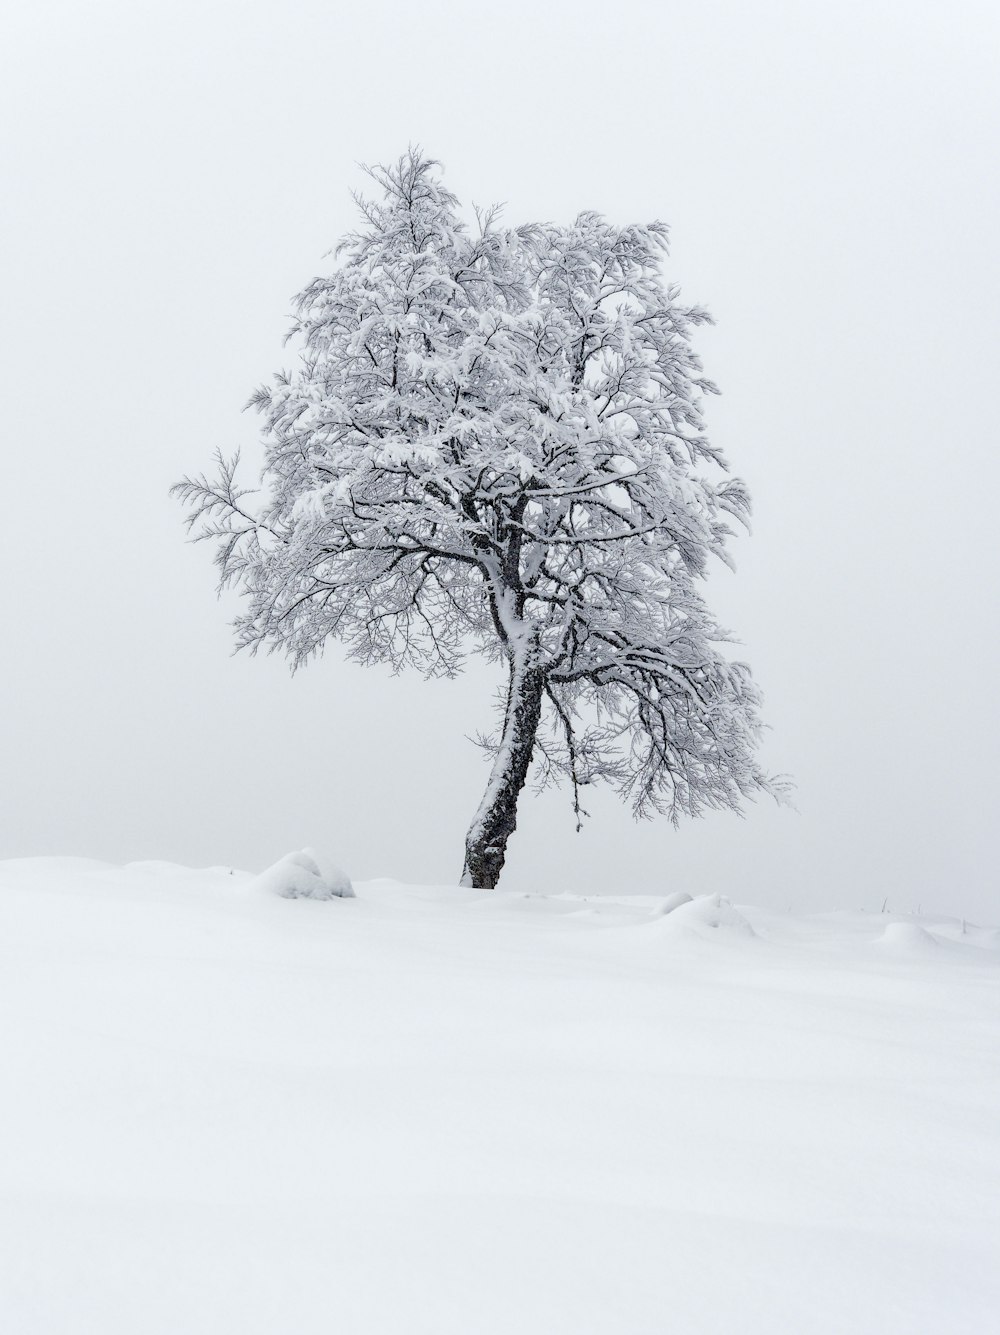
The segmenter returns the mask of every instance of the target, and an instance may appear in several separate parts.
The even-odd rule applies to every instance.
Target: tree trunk
[[[544,673],[534,660],[532,649],[515,651],[511,658],[507,701],[502,735],[485,794],[467,834],[465,860],[461,884],[477,888],[495,888],[504,864],[506,844],[516,825],[516,804],[529,770],[536,733],[540,719],[545,680]]]

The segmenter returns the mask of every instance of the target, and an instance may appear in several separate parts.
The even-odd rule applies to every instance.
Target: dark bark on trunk
[[[515,655],[511,660],[507,702],[499,750],[492,769],[486,792],[467,835],[462,884],[477,888],[495,888],[504,864],[506,844],[516,825],[516,804],[528,774],[541,713],[545,681],[544,673],[529,655],[520,658]]]

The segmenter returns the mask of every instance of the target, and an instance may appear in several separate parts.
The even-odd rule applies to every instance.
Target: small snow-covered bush
[[[350,878],[331,860],[310,847],[287,855],[260,874],[253,883],[254,889],[286,898],[308,898],[322,900],[355,897]]]

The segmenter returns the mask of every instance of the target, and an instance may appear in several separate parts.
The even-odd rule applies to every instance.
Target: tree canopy
[[[700,587],[713,557],[727,562],[732,523],[748,521],[749,495],[705,433],[702,399],[715,391],[690,343],[693,329],[711,318],[661,277],[668,233],[665,224],[615,226],[591,211],[570,223],[505,226],[497,210],[478,213],[469,227],[433,161],[412,149],[394,164],[369,170],[378,197],[357,200],[361,224],[339,244],[333,271],[312,281],[295,300],[300,362],[250,399],[264,419],[265,462],[257,494],[237,485],[237,460],[218,456],[218,473],[178,483],[196,538],[217,540],[220,581],[245,596],[235,633],[240,646],[281,648],[298,666],[333,638],[355,659],[453,675],[472,651],[505,664],[508,689],[488,787],[466,841],[465,881],[495,885],[532,761],[541,781],[568,778],[579,818],[581,786],[611,782],[641,814],[692,815],[783,789],[758,766],[759,696],[748,667],[721,652],[726,635],[708,609]]]

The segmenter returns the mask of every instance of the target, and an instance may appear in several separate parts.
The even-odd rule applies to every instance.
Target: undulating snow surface
[[[801,919],[680,896],[531,897],[375,881],[355,886],[356,898],[284,899],[244,872],[47,859],[0,864],[0,1118],[0,1329],[23,1335],[805,1335],[992,1334],[1000,1324],[1000,932],[946,920],[845,913]]]

